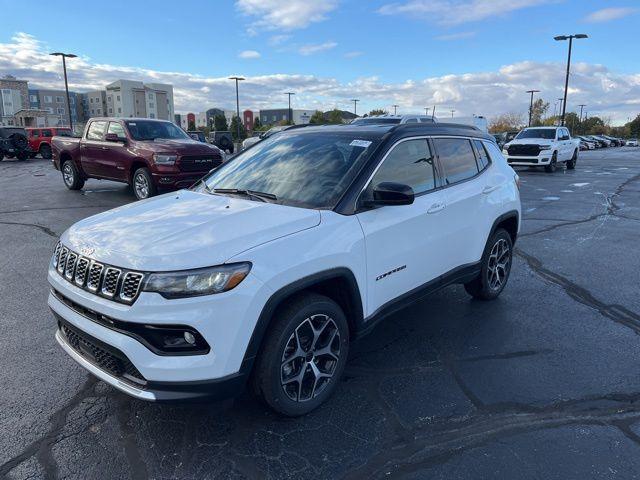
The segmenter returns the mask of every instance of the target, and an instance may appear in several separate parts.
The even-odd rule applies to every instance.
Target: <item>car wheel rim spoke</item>
[[[313,315],[301,322],[288,339],[281,359],[280,372],[281,385],[286,395],[292,400],[298,402],[303,402],[311,400],[323,391],[333,377],[340,357],[340,333],[334,320],[329,316],[322,314]]]
[[[73,172],[71,168],[67,163],[63,168],[63,177],[66,184],[72,184],[73,182]]]
[[[137,175],[136,178],[135,183],[136,193],[137,191],[139,197],[145,198],[148,194],[149,189],[148,188],[148,183],[146,179],[143,175]]]
[[[493,245],[488,259],[487,272],[487,279],[489,286],[492,290],[500,289],[504,284],[509,271],[510,261],[510,249],[506,239],[500,239]]]

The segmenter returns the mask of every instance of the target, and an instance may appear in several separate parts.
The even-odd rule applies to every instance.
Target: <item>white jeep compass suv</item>
[[[274,410],[291,416],[307,413],[325,401],[337,386],[347,360],[350,342],[372,329],[383,317],[443,286],[461,282],[472,297],[485,300],[497,298],[507,282],[520,221],[518,179],[491,137],[472,127],[447,124],[313,126],[286,131],[265,140],[213,170],[194,187],[117,208],[80,221],[63,234],[52,258],[48,275],[51,291],[48,301],[58,324],[56,340],[71,357],[103,381],[139,399],[157,401],[234,396],[248,383]]]

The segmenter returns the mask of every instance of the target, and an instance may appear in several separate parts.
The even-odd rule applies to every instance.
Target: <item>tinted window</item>
[[[441,163],[443,167],[447,184],[458,182],[474,176],[478,173],[478,169],[470,141],[465,139],[445,138],[435,138],[434,143]]]
[[[161,139],[192,139],[185,132],[174,124],[169,122],[163,121],[134,120],[136,121],[125,121],[130,134],[134,139],[139,141]]]
[[[67,129],[59,129],[56,131],[56,135],[59,136],[68,137],[72,137],[73,135],[71,130]]]
[[[418,120],[415,118],[409,118],[411,119],[407,119],[405,123],[418,123]]]
[[[479,168],[482,170],[487,167],[490,162],[488,154],[484,146],[482,141],[478,140],[474,140],[473,142],[475,146],[477,154],[478,154]]]
[[[499,159],[504,159],[504,157],[501,152],[496,145],[490,142],[484,142],[484,145],[492,161],[499,161]]]
[[[103,121],[95,121],[90,124],[87,134],[86,138],[89,140],[102,140],[103,138],[107,122]]]
[[[517,139],[536,138],[555,140],[556,136],[556,128],[537,128],[535,129],[526,129],[520,132],[516,137]]]
[[[31,136],[34,138],[38,138],[40,136],[40,132],[38,130],[35,130],[31,131]]]
[[[415,194],[419,194],[435,188],[435,180],[436,176],[433,158],[426,139],[418,139],[401,142],[391,150],[371,181],[370,188],[374,188],[381,182],[394,182],[408,185],[413,189]]]
[[[49,129],[45,130],[42,130],[42,136],[45,137],[52,137],[52,131]]]
[[[117,134],[118,138],[126,139],[126,135],[124,129],[121,124],[120,124],[116,122],[110,122],[109,125],[107,133]]]
[[[205,178],[207,189],[231,189],[250,190],[277,195],[276,203],[311,208],[333,208],[352,181],[366,159],[369,151],[375,149],[378,139],[359,135],[349,132],[342,133],[326,132],[306,132],[302,129],[277,134],[263,140],[222,165]],[[193,188],[197,191],[205,191],[201,183]]]

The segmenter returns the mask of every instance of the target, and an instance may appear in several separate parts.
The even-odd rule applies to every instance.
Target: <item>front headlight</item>
[[[159,154],[154,154],[153,158],[154,158],[155,163],[159,165],[174,165],[177,159],[177,155]]]
[[[180,298],[213,294],[224,292],[232,289],[242,282],[251,269],[251,263],[244,262],[200,269],[161,273],[153,273],[148,276],[143,287],[143,291],[150,292],[156,292],[167,298]]]

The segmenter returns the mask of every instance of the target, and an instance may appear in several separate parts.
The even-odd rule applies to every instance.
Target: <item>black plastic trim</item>
[[[519,220],[519,214],[517,210],[511,210],[499,216],[493,223],[490,231],[489,238],[490,238],[497,228],[499,224],[511,218],[515,218],[518,226],[520,225]],[[515,245],[517,238],[517,230],[516,233],[512,239],[512,244]]]

